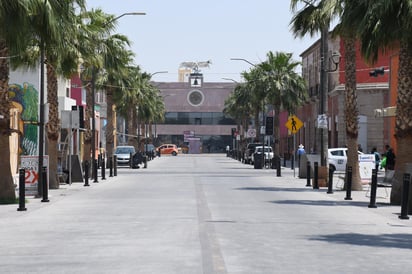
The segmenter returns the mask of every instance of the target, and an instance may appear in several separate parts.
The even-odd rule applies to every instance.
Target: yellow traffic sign
[[[291,133],[292,134],[298,133],[296,132],[303,126],[303,122],[296,116],[295,115],[291,115],[288,119],[288,120],[285,125],[289,130]]]

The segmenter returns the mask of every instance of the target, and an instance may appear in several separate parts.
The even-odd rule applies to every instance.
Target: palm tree
[[[240,150],[244,151],[245,147],[245,143],[243,139],[244,134],[248,129],[249,121],[252,116],[252,109],[250,103],[250,99],[251,95],[246,88],[246,83],[238,83],[233,91],[225,101],[225,106],[223,112],[227,114],[235,120],[237,124],[237,128],[241,138],[240,143]]]
[[[409,172],[410,155],[412,154],[412,110],[410,106],[412,105],[412,95],[410,91],[412,90],[412,33],[410,32],[412,19],[410,11],[412,6],[409,1],[398,0],[386,1],[379,0],[375,1],[370,1],[364,0],[357,3],[348,0],[348,4],[353,5],[363,10],[365,16],[359,16],[360,23],[357,29],[361,42],[361,48],[362,52],[369,60],[373,61],[377,59],[379,52],[392,48],[399,48],[399,63],[397,95],[395,126],[395,136],[397,144],[397,153],[395,171],[395,177],[392,183],[391,204],[400,204],[402,188],[403,174]],[[409,213],[412,214],[412,199],[409,199]],[[352,14],[346,13],[345,17],[355,18]],[[409,197],[412,195],[412,189],[410,189]]]
[[[64,36],[60,35],[58,39],[48,36],[46,32],[42,36],[46,37],[43,40],[47,62],[47,102],[49,106],[49,114],[48,112],[49,121],[47,124],[48,153],[49,159],[49,184],[50,188],[55,189],[59,188],[59,182],[57,173],[58,153],[58,142],[60,134],[60,125],[58,107],[58,74],[68,78],[77,71],[78,63],[77,65],[78,58],[77,51],[73,43],[77,30],[74,26],[77,26],[74,2],[84,8],[84,2],[78,0],[74,1],[70,0],[59,1],[58,11],[65,15],[55,14],[59,19],[63,18],[66,20],[57,20],[57,27]],[[39,32],[44,32],[44,28],[39,23]],[[68,39],[68,37],[73,37],[73,39]]]
[[[11,104],[8,93],[9,77],[10,55],[19,54],[24,51],[27,45],[27,32],[29,24],[29,16],[30,12],[26,2],[13,0],[4,0],[0,2],[0,153],[3,157],[0,157],[0,201],[8,201],[13,202],[15,199],[15,190],[10,163],[10,145],[9,140],[10,132],[10,108]]]
[[[253,110],[254,108],[254,121],[257,133],[257,139],[259,140],[261,137],[260,130],[261,122],[259,118],[259,114],[262,110],[262,116],[265,110],[266,96],[267,92],[265,84],[262,80],[263,74],[262,70],[257,66],[253,68],[248,72],[243,72],[241,76],[245,79],[246,83],[244,88],[249,92],[250,96],[250,103]]]
[[[137,134],[137,108],[139,104],[139,99],[142,95],[142,87],[141,83],[142,73],[139,66],[130,66],[128,69],[128,75],[123,79],[122,90],[121,92],[116,92],[114,95],[114,102],[116,106],[116,113],[120,114],[122,117],[126,117],[128,134],[128,145],[133,145],[137,151],[138,149],[137,136],[132,136]]]
[[[362,187],[359,170],[358,155],[357,151],[358,147],[357,143],[358,133],[358,112],[356,92],[356,72],[355,37],[354,29],[347,28],[348,21],[345,20],[338,31],[342,35],[344,42],[345,58],[345,73],[346,77],[345,90],[345,119],[347,140],[348,152],[348,166],[352,166],[352,190],[362,190]],[[343,10],[348,11],[349,7],[344,6],[345,0],[315,0],[311,1],[295,0],[291,0],[291,9],[296,12],[291,22],[292,30],[296,36],[303,36],[309,33],[312,37],[316,33],[321,32],[322,48],[321,50],[325,60],[328,53],[327,44],[328,31],[331,23],[334,19],[342,14]],[[304,7],[296,13],[299,3],[303,3]],[[327,70],[324,62],[321,67],[323,71]],[[352,17],[353,22],[357,22]],[[324,76],[325,72],[320,74]]]
[[[116,91],[120,91],[122,90],[117,88],[123,83],[123,79],[127,76],[129,66],[132,60],[133,53],[125,48],[130,45],[126,36],[116,34],[110,36],[104,40],[102,49],[100,53],[103,58],[103,67],[105,68],[105,72],[98,81],[100,87],[106,90],[107,108],[107,117],[106,140],[106,152],[108,157],[113,156],[114,140],[114,128],[115,130],[113,110],[115,106],[113,96]]]
[[[98,9],[80,15],[89,20],[89,24],[83,24],[80,32],[82,40],[80,39],[82,45],[80,48],[84,69],[82,73],[84,79],[93,83],[97,86],[105,89],[107,93],[108,117],[108,127],[106,131],[108,144],[107,147],[109,156],[112,155],[113,143],[113,114],[112,109],[113,105],[112,96],[119,82],[119,78],[124,77],[125,68],[130,61],[132,55],[130,51],[125,49],[129,44],[128,40],[125,36],[117,34],[111,36],[110,33],[114,27],[114,16],[106,14],[102,10]],[[86,104],[87,102],[85,124],[86,130],[84,137],[84,161],[90,161],[92,155],[86,152],[92,151],[91,145],[92,141],[92,133],[89,120],[94,116],[92,89],[92,85],[86,85]],[[98,71],[104,69],[106,73],[98,74]]]
[[[268,100],[274,107],[274,155],[279,158],[279,142],[276,141],[281,139],[280,138],[279,118],[281,109],[287,110],[290,114],[294,114],[298,106],[302,104],[307,96],[306,84],[304,80],[296,71],[300,63],[292,60],[292,54],[288,53],[278,52],[274,53],[270,51],[267,54],[267,60],[258,66],[265,72],[263,80],[267,87],[268,92],[267,96]]]

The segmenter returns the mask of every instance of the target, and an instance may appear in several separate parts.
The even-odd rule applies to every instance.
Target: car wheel
[[[329,165],[329,169],[333,171],[331,172],[335,172],[336,171],[336,167],[333,165]]]
[[[172,153],[172,156],[177,156],[177,154],[174,150]]]

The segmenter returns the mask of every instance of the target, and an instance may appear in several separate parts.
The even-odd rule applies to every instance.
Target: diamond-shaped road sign
[[[293,134],[297,133],[298,130],[303,126],[303,122],[296,116],[295,115],[291,115],[288,119],[288,120],[285,125],[290,131],[292,135]]]

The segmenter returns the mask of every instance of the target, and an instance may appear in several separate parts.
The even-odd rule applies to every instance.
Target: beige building
[[[200,152],[224,152],[227,145],[232,144],[231,129],[237,126],[235,121],[223,113],[225,101],[236,86],[232,83],[211,83],[203,82],[203,78],[197,78],[195,86],[190,84],[192,81],[178,82],[161,82],[155,84],[159,89],[164,100],[166,110],[164,123],[153,125],[153,130],[155,137],[155,146],[164,143],[173,143],[180,146],[189,144],[191,139],[198,139],[200,146]]]

